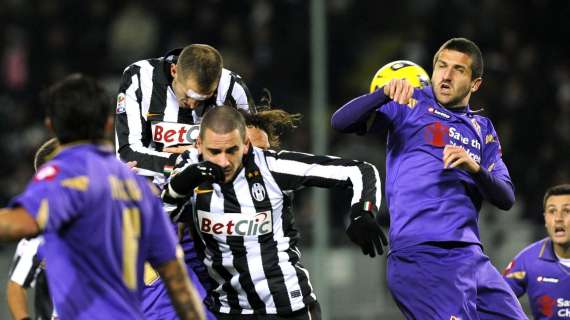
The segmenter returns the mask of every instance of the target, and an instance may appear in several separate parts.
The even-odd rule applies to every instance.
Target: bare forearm
[[[39,228],[33,217],[23,208],[16,208],[12,209],[0,209],[0,241],[4,241],[17,240],[26,237],[36,236],[39,232]]]
[[[27,299],[26,290],[22,287],[13,281],[9,280],[7,286],[6,292],[7,296],[7,301],[8,305],[12,318],[18,320],[27,318],[29,315],[27,308]]]
[[[170,297],[180,319],[186,320],[205,319],[205,316],[202,304],[195,288],[190,282],[185,269],[181,260],[173,260],[157,268],[157,270],[166,286]]]

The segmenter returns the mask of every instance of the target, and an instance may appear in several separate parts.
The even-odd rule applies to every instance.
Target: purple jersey
[[[34,217],[45,236],[44,252],[50,291],[61,319],[142,319],[141,300],[141,289],[143,285],[143,264],[145,260],[156,266],[176,258],[176,239],[156,193],[145,179],[137,176],[125,165],[118,160],[112,152],[95,145],[81,144],[65,148],[51,161],[40,168],[25,192],[12,200],[11,207],[22,206]]]
[[[178,319],[176,312],[168,294],[165,286],[154,269],[149,266],[145,266],[145,286],[143,290],[143,300],[142,302],[144,317],[149,320],[173,320]],[[209,284],[207,271],[205,266],[197,255],[194,247],[194,243],[187,229],[185,229],[179,243],[184,252],[184,259],[189,277],[202,301],[207,297],[207,289]],[[204,306],[207,320],[214,320],[217,318]]]
[[[474,114],[468,107],[453,111],[440,106],[435,100],[431,87],[414,90],[413,98],[408,105],[402,105],[390,100],[376,109],[374,120],[369,127],[369,131],[375,131],[384,127],[388,128],[387,156],[386,171],[386,197],[391,217],[390,238],[392,251],[421,243],[433,241],[456,241],[479,244],[478,213],[483,197],[487,198],[486,190],[475,181],[476,177],[461,169],[443,169],[443,150],[445,145],[450,144],[462,147],[482,168],[487,180],[500,181],[512,194],[512,184],[506,167],[501,158],[501,150],[497,134],[488,118]]]
[[[515,293],[519,297],[527,293],[530,303],[533,315],[535,319],[570,319],[570,268],[563,265],[559,262],[554,252],[551,239],[546,238],[530,245],[523,250],[512,260],[504,271],[504,277]]]

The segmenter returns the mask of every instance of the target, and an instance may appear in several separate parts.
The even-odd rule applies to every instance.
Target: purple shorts
[[[492,264],[479,245],[463,243],[432,243],[418,245],[392,252],[388,256],[387,276],[388,286],[398,306],[407,319],[455,319],[459,320],[476,319],[527,319],[517,298],[500,274]]]

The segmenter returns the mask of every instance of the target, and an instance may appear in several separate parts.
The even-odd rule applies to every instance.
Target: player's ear
[[[473,93],[477,91],[480,87],[482,83],[482,78],[480,77],[472,81],[471,86],[471,90],[469,90]]]
[[[172,63],[170,66],[171,77],[172,76],[173,78],[176,74],[176,64]]]
[[[251,144],[249,138],[246,133],[246,135],[244,143],[244,149],[243,153],[244,155],[248,153],[249,151],[250,146],[251,148]]]
[[[196,141],[195,145],[197,149],[199,154],[202,154],[202,148],[203,146],[202,141],[200,136],[198,136],[196,140]]]

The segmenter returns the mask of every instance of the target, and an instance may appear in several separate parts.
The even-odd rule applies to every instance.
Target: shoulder
[[[150,58],[152,59],[147,59],[141,60],[134,62],[126,67],[123,72],[125,73],[131,70],[139,70],[137,69],[144,70],[148,69],[152,70],[153,69],[163,61],[163,59],[161,58]]]
[[[78,172],[81,172],[80,168],[82,164],[75,161],[71,158],[67,157],[55,159],[46,163],[39,168],[33,177],[32,182],[37,183],[47,183],[64,179],[73,175]]]
[[[548,239],[549,238],[544,238],[529,245],[520,251],[515,258],[517,260],[523,260],[534,259],[538,258],[541,253],[541,251],[545,250],[545,246],[547,245]]]
[[[240,83],[242,79],[240,75],[232,71],[225,68],[223,68],[221,74],[219,83],[218,88],[220,92],[224,92],[228,90],[232,82],[234,82],[234,88],[239,87],[237,88],[242,87]]]
[[[155,68],[163,65],[164,59],[160,58],[153,58],[147,59],[137,61],[133,63],[126,67],[123,71],[124,76],[131,76],[137,75],[143,78],[152,78],[153,74]]]

